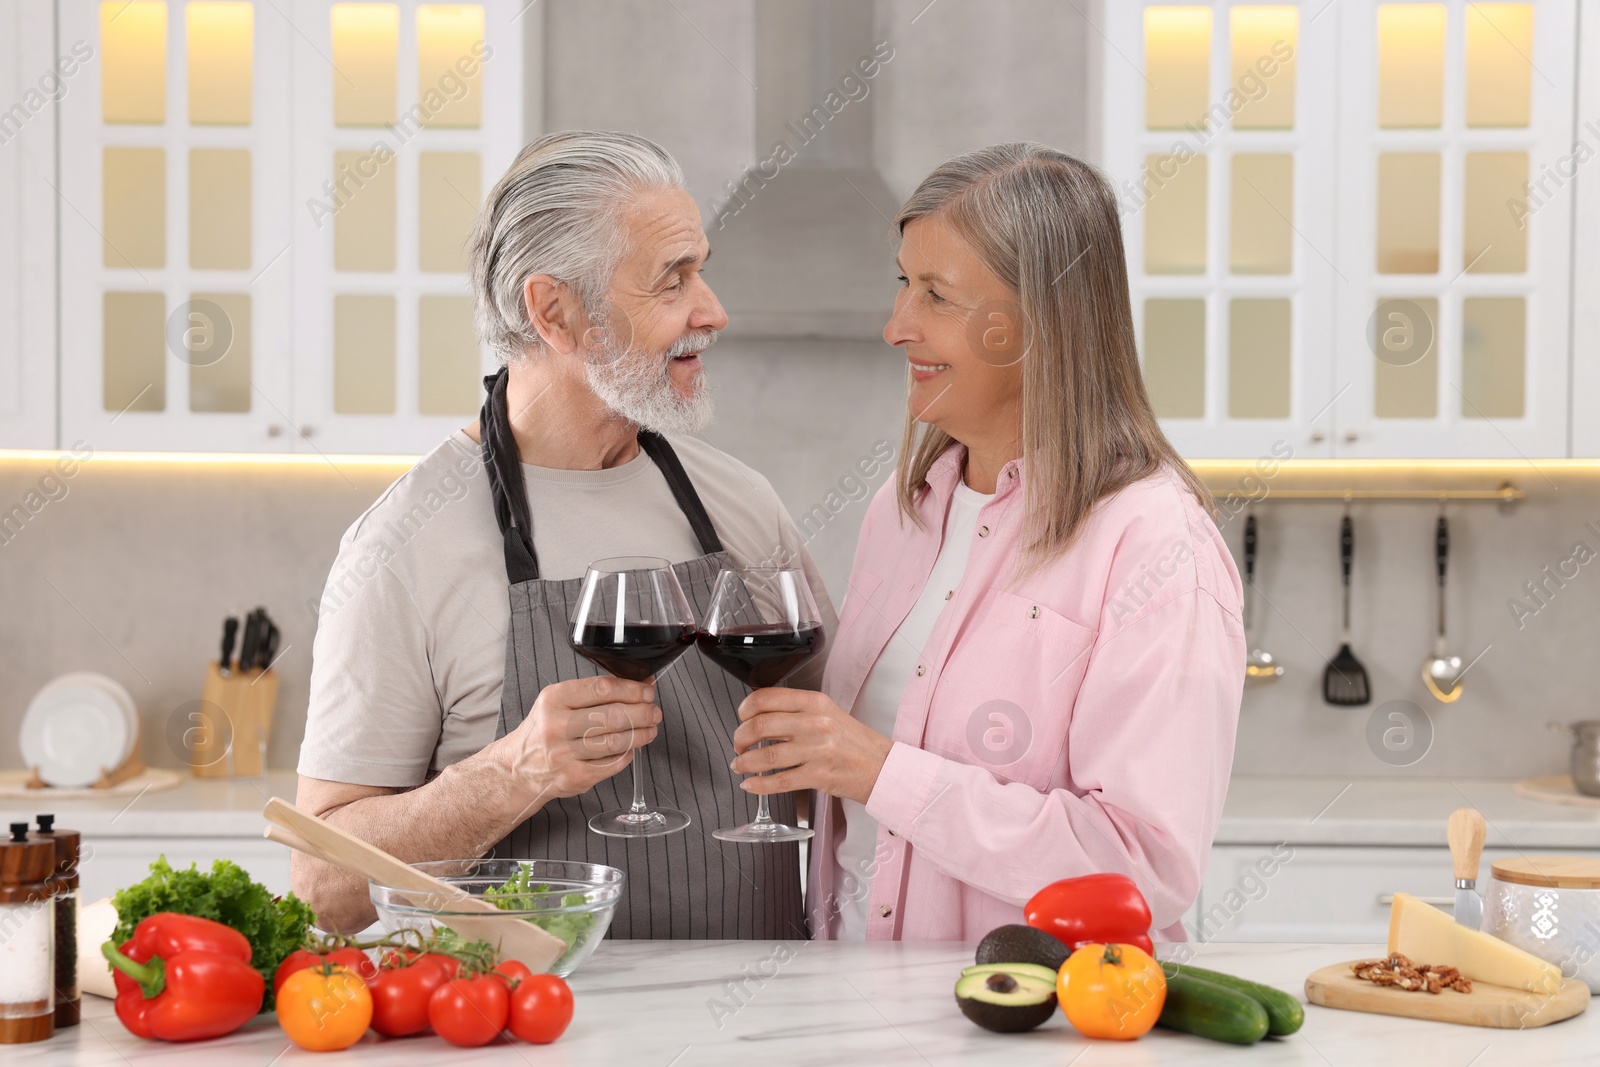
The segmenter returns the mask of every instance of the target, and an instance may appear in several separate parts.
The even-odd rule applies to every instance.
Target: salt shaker
[[[36,815],[38,832],[35,836],[53,840],[55,844],[55,870],[50,880],[54,903],[55,954],[54,977],[55,999],[55,1025],[57,1029],[79,1025],[80,1003],[77,976],[77,924],[79,904],[79,870],[81,834],[75,830],[55,828],[53,814]]]
[[[29,836],[27,822],[10,823],[10,840],[0,841],[0,1043],[22,1043],[46,1040],[54,1034],[54,902],[49,881],[57,866],[55,841]]]

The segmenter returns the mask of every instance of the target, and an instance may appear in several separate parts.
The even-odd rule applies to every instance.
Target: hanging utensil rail
[[[1510,506],[1524,499],[1524,492],[1508,481],[1496,489],[1332,489],[1270,489],[1250,504],[1263,504],[1279,500],[1345,502],[1355,501],[1492,502]]]

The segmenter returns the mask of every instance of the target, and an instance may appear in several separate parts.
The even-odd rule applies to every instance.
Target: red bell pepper
[[[223,924],[199,917],[166,912],[149,916],[137,925],[133,937],[119,948],[108,940],[101,950],[113,967],[117,992],[115,1012],[126,1028],[137,1036],[172,1041],[200,1040],[230,1034],[261,1011],[266,985],[262,975],[250,966],[251,944],[241,933]]]
[[[1150,937],[1151,914],[1146,901],[1132,880],[1122,874],[1098,873],[1054,882],[1037,892],[1025,905],[1024,914],[1029,925],[1053,935],[1073,951],[1085,944],[1132,944],[1152,955],[1153,947]]]

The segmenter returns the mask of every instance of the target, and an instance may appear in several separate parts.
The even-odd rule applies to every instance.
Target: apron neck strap
[[[506,570],[511,586],[540,579],[540,571],[532,540],[532,527],[524,477],[508,415],[507,399],[508,371],[504,366],[495,374],[484,378],[486,397],[479,414],[483,461],[488,474],[496,519],[503,536]],[[723,552],[723,546],[713,524],[683,466],[665,438],[651,431],[640,429],[637,442],[659,468],[696,537],[704,555]]]
[[[533,548],[526,487],[515,442],[509,424],[506,394],[509,374],[503,366],[497,373],[484,379],[486,397],[480,412],[480,433],[484,465],[488,474],[496,519],[503,536],[505,561],[508,577],[512,586],[540,578],[537,559]]]
[[[697,492],[675,453],[666,439],[655,432],[641,429],[638,435],[638,442],[660,469],[681,510],[689,522],[704,555],[713,555],[723,551],[723,545]]]

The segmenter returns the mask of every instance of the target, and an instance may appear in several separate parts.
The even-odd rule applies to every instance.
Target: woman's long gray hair
[[[1023,571],[1046,563],[1070,546],[1097,501],[1167,465],[1174,469],[1205,508],[1213,510],[1212,495],[1163,435],[1145,391],[1136,345],[1117,202],[1110,184],[1092,167],[1065,153],[1034,143],[1003,143],[954,158],[937,167],[912,193],[893,220],[900,235],[911,220],[938,215],[951,224],[987,266],[1017,297],[1022,327],[1021,437],[1026,496]],[[951,436],[907,413],[897,496],[903,513],[915,520],[914,504],[932,464],[953,442]]]

